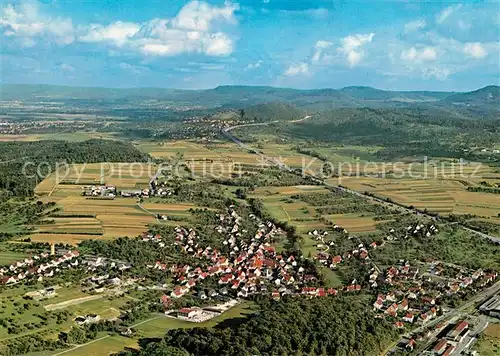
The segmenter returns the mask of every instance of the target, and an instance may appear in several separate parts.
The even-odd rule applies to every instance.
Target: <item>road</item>
[[[433,326],[446,319],[460,316],[462,314],[477,303],[479,303],[489,298],[500,290],[500,281],[497,281],[495,284],[474,296],[472,299],[458,308],[449,310],[447,313],[415,329],[410,332],[414,335],[419,333],[425,329]],[[424,350],[428,348],[435,340],[434,339],[438,333],[434,333],[428,341],[428,342],[421,347],[419,347],[420,350]]]
[[[373,196],[369,196],[342,186],[331,184],[311,174],[301,170],[300,174],[310,177],[315,182],[331,188],[355,195],[364,199],[379,203],[396,210],[403,212],[425,216],[431,219],[435,219],[435,217],[406,207],[402,205],[389,202],[385,200]],[[223,129],[222,133],[228,138],[244,149],[254,152],[264,160],[269,162],[277,166],[282,169],[292,173],[298,174],[297,171],[291,168],[284,163],[274,158],[265,155],[254,148],[242,142],[236,137],[230,133],[233,129],[254,126],[266,126],[270,124],[278,122],[278,120],[266,123],[261,123],[243,124],[230,127]],[[468,228],[456,222],[450,223],[450,225],[458,225],[462,228],[483,238],[488,239],[496,244],[500,244],[500,238],[486,234],[476,230]],[[300,122],[313,116],[308,115],[302,119],[289,122]]]

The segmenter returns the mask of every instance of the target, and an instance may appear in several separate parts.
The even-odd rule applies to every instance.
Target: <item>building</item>
[[[461,341],[463,337],[467,335],[469,331],[468,328],[469,324],[465,321],[461,321],[456,325],[454,329],[449,332],[447,336],[452,340],[457,341]]]
[[[447,340],[443,339],[441,339],[434,347],[432,351],[433,351],[433,353],[437,355],[441,355],[446,351],[448,343],[447,344]]]
[[[500,294],[496,294],[498,295],[493,296],[479,307],[480,311],[493,317],[500,318]]]
[[[178,311],[177,316],[181,318],[191,318],[195,316],[198,312],[198,310],[197,309],[189,308],[183,308]]]

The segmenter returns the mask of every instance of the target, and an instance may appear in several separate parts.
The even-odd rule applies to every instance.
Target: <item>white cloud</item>
[[[309,72],[309,67],[307,63],[300,63],[298,64],[289,66],[289,68],[285,71],[284,75],[287,76],[294,76],[308,74]]]
[[[475,43],[466,43],[464,46],[463,50],[465,54],[474,58],[483,58],[488,55],[488,53],[481,43],[477,42],[473,42]]]
[[[442,81],[446,80],[452,73],[451,69],[439,67],[430,67],[428,68],[422,68],[421,72],[424,78],[427,79],[435,78],[436,79]]]
[[[400,57],[402,60],[414,62],[420,62],[433,61],[437,59],[437,52],[435,48],[431,47],[425,47],[420,50],[416,49],[415,47],[411,47],[410,49],[402,51]]]
[[[255,69],[260,68],[263,62],[262,60],[258,60],[258,61],[254,63],[250,63],[246,66],[244,70],[246,71]]]
[[[23,3],[15,7],[10,4],[2,7],[0,19],[0,28],[3,32],[3,35],[7,37],[15,37],[19,39],[24,46],[32,46],[36,44],[36,39],[44,37],[47,41],[63,45],[69,44],[73,42],[75,38],[75,30],[73,25],[71,19],[63,18],[58,17],[54,18],[40,14],[38,4],[29,2],[31,3]]]
[[[332,42],[322,40],[318,40],[320,41],[317,41],[314,47],[314,53],[312,59],[313,62],[318,62],[322,59],[324,50],[332,46]]]
[[[11,36],[20,38],[25,46],[34,45],[40,40],[45,41],[51,39],[60,44],[68,44],[74,41],[88,43],[101,43],[109,46],[111,51],[119,50],[139,53],[150,56],[171,56],[183,53],[201,53],[211,56],[223,56],[231,54],[235,48],[231,36],[219,30],[221,24],[236,24],[235,11],[239,9],[239,5],[227,2],[221,7],[211,5],[205,2],[195,0],[185,4],[174,18],[157,18],[141,23],[116,21],[110,24],[91,24],[74,28],[70,19],[57,19],[40,16],[38,8],[30,5],[21,5],[19,11],[11,5],[4,7],[0,21],[0,28],[5,36]]]
[[[351,35],[346,37],[342,39],[342,45],[336,50],[340,53],[344,54],[347,60],[348,64],[352,67],[358,64],[364,56],[364,50],[361,48],[367,43],[371,42],[375,34],[374,32],[369,34],[361,34]]]
[[[426,24],[426,21],[424,20],[415,20],[405,24],[404,28],[404,32],[407,33],[413,32],[421,29],[425,28]]]
[[[113,23],[108,26],[104,26],[99,24],[92,24],[86,29],[86,33],[82,36],[79,37],[79,40],[85,42],[110,42],[114,44],[119,47],[126,43],[140,30],[140,26],[138,24],[118,21]]]
[[[234,16],[234,12],[239,9],[239,5],[226,2],[225,7],[216,7],[204,2],[195,0],[190,2],[182,8],[174,19],[172,19],[172,27],[187,30],[201,31],[206,32],[210,30],[214,21],[222,21],[232,23],[237,22]]]
[[[439,24],[441,24],[445,22],[455,11],[459,10],[462,6],[462,4],[456,4],[458,5],[453,5],[445,8],[440,12],[436,15],[436,22]]]

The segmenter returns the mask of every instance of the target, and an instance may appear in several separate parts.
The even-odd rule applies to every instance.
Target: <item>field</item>
[[[21,260],[27,257],[27,255],[22,253],[10,251],[8,249],[4,249],[4,245],[0,245],[0,266],[5,265],[9,265],[14,262]]]
[[[201,323],[192,323],[166,317],[162,315],[152,315],[150,319],[140,323],[134,328],[137,333],[133,338],[130,338],[117,335],[99,334],[95,340],[83,346],[65,351],[63,354],[70,356],[95,356],[106,355],[121,351],[125,348],[138,348],[138,344],[137,340],[140,338],[158,338],[163,336],[168,330],[176,328],[212,327],[226,320],[241,317],[255,310],[254,304],[250,302],[244,302],[234,307],[223,314],[207,322]],[[32,354],[29,356],[42,356],[57,355],[65,350],[56,351]],[[99,310],[95,312],[101,314]]]
[[[157,172],[157,168],[154,164],[136,163],[85,163],[83,164],[74,164],[66,166],[62,166],[55,172],[41,182],[35,189],[35,193],[40,196],[57,196],[80,195],[82,186],[86,185],[101,184],[115,185],[119,189],[147,188],[151,177]]]
[[[73,132],[69,133],[60,133],[48,134],[39,133],[41,134],[18,135],[0,134],[0,142],[17,141],[29,141],[52,140],[62,140],[76,142],[84,141],[92,139],[116,139],[113,133],[84,132]]]
[[[341,183],[351,189],[361,192],[369,192],[381,197],[389,198],[396,202],[422,209],[443,214],[472,214],[489,219],[495,219],[500,209],[500,201],[497,195],[493,194],[467,191],[468,184],[474,184],[458,180],[430,179],[425,180],[421,179],[400,179],[357,177],[343,177]]]
[[[225,320],[235,318],[241,317],[254,311],[255,307],[252,302],[246,301],[230,309],[221,315],[214,318],[206,322],[200,323],[193,323],[176,319],[161,316],[150,321],[142,324],[136,327],[137,332],[143,337],[153,338],[156,337],[162,337],[168,329],[182,328],[203,327],[212,327]]]
[[[366,233],[376,232],[376,224],[380,222],[373,219],[375,215],[367,212],[361,213],[327,214],[321,214],[316,210],[324,206],[314,206],[301,200],[292,198],[293,196],[301,194],[312,196],[325,194],[330,196],[331,192],[323,186],[292,186],[290,187],[260,187],[251,192],[251,196],[255,198],[259,198],[263,203],[267,211],[275,218],[286,222],[296,227],[298,234],[302,237],[301,250],[305,256],[313,255],[318,252],[317,242],[308,233],[314,230],[330,230],[332,225],[337,224],[351,232],[360,234]],[[333,285],[338,284],[338,278],[334,276],[329,276]],[[339,201],[336,203],[340,206],[342,203]]]
[[[496,324],[491,324],[485,329],[484,333],[481,337],[477,343],[474,348],[480,355],[500,355],[500,323],[494,323]]]
[[[232,173],[253,172],[255,167],[267,166],[269,162],[263,162],[257,154],[247,151],[243,149],[234,143],[222,142],[216,141],[208,143],[202,143],[190,141],[156,142],[140,141],[135,144],[142,151],[150,154],[156,158],[177,158],[182,157],[194,173],[198,176],[230,177]],[[291,144],[284,144],[266,143],[264,144],[254,145],[255,149],[292,167],[296,168],[300,168],[308,165],[310,161],[315,161],[308,167],[311,172],[319,170],[322,166],[321,162],[310,157],[296,152]]]
[[[125,189],[145,188],[149,186],[150,177],[154,175],[157,169],[155,165],[115,163],[104,163],[102,164],[89,164],[73,165],[61,172],[52,174],[37,186],[36,191],[42,201],[47,202],[54,201],[61,209],[56,216],[45,219],[51,222],[38,225],[36,233],[30,236],[33,241],[76,243],[89,238],[101,238],[105,239],[123,236],[137,236],[146,230],[148,224],[159,222],[155,215],[160,214],[171,218],[176,221],[189,221],[189,209],[196,206],[189,204],[163,203],[160,202],[150,203],[146,199],[143,204],[135,198],[127,198],[117,197],[113,200],[89,199],[81,195],[83,185],[100,184],[115,185],[118,191]]]

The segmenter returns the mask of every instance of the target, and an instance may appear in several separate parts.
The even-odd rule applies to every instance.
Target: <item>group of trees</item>
[[[36,185],[47,175],[54,172],[58,165],[73,163],[120,162],[146,162],[150,156],[139,151],[129,143],[109,140],[90,140],[82,142],[51,141],[17,142],[0,142],[0,193],[7,196],[32,196]]]
[[[298,138],[315,142],[332,142],[344,144],[378,146],[384,147],[376,153],[378,159],[393,159],[403,157],[424,155],[438,157],[451,157],[484,160],[498,163],[498,157],[481,155],[469,150],[473,147],[493,147],[498,141],[500,124],[494,116],[478,116],[471,113],[470,118],[451,110],[443,110],[439,108],[413,107],[404,108],[342,108],[316,113],[313,120],[308,120],[298,123],[278,123],[264,127],[245,128],[237,132],[242,137],[250,137],[257,132],[264,132],[293,140]],[[303,153],[317,157],[323,160],[327,158],[311,149],[300,149]]]
[[[12,200],[5,198],[4,200],[0,199],[0,240],[7,239],[17,236],[21,236],[29,233],[33,225],[39,223],[43,217],[57,209],[55,203],[52,202],[46,203],[39,201],[35,202],[31,200],[19,201]]]
[[[356,297],[338,297],[331,297],[311,299],[303,298],[286,298],[278,302],[273,301],[265,297],[256,299],[261,311],[244,319],[236,320],[211,329],[206,328],[180,329],[170,330],[162,341],[149,343],[138,352],[128,351],[119,354],[125,356],[134,355],[301,355],[377,355],[389,343],[397,337],[397,333],[391,325],[383,320],[375,319],[371,312],[366,312],[366,306]]]
[[[233,186],[237,186],[251,188],[263,186],[282,186],[305,185],[315,185],[319,184],[310,178],[310,177],[281,170],[275,167],[267,167],[269,168],[259,170],[258,172],[245,172],[237,177],[227,178],[218,178],[213,180],[213,183]]]

